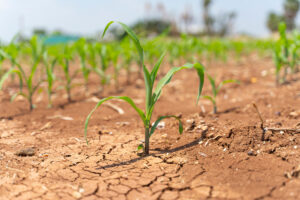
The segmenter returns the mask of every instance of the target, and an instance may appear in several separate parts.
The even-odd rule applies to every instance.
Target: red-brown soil
[[[300,74],[290,77],[291,82],[276,88],[274,84],[273,65],[271,58],[264,59],[253,56],[238,62],[212,63],[207,70],[218,81],[226,79],[238,79],[242,83],[225,85],[218,97],[218,114],[211,114],[212,107],[210,103],[202,99],[196,106],[197,77],[193,71],[180,72],[163,92],[162,97],[157,104],[153,119],[161,115],[173,114],[180,115],[184,124],[184,133],[180,136],[177,129],[178,123],[172,120],[164,120],[165,127],[156,131],[151,140],[150,155],[144,158],[137,155],[136,148],[144,138],[142,122],[132,108],[119,101],[112,101],[113,104],[122,108],[125,112],[122,116],[109,107],[104,105],[96,111],[90,122],[88,133],[89,145],[86,145],[84,138],[84,120],[95,104],[92,93],[85,94],[83,87],[79,87],[73,90],[74,102],[68,104],[63,91],[59,91],[54,100],[54,107],[48,110],[45,93],[37,94],[35,98],[37,108],[29,113],[27,101],[20,98],[11,103],[8,94],[10,86],[6,86],[6,90],[0,93],[0,199],[118,199],[290,199],[300,199],[300,135],[295,130],[283,131],[267,131],[262,139],[261,121],[252,103],[256,104],[264,121],[264,127],[300,129]],[[113,86],[107,87],[102,95],[127,95],[136,100],[138,106],[144,107],[144,88],[141,80],[136,79],[131,85],[122,86],[122,92],[116,93]],[[33,148],[36,155],[25,157],[17,156],[16,153],[25,148]],[[98,79],[92,77],[89,91],[96,91]],[[206,81],[203,94],[211,94],[208,81]],[[121,75],[121,83],[125,82],[124,75]]]

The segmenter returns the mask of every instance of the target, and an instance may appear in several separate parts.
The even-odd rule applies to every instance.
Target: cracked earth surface
[[[177,121],[165,120],[165,127],[158,130],[151,139],[151,149],[149,157],[140,157],[135,150],[143,138],[143,127],[136,114],[122,102],[112,101],[124,110],[126,114],[120,115],[105,105],[95,113],[90,123],[88,134],[89,144],[87,146],[83,136],[84,119],[96,103],[89,101],[91,94],[79,98],[74,103],[61,106],[58,99],[53,109],[45,109],[46,101],[37,103],[38,108],[31,113],[26,112],[27,104],[22,99],[12,103],[9,102],[6,92],[0,94],[0,178],[0,199],[118,199],[252,199],[300,199],[300,135],[292,131],[267,131],[263,139],[258,116],[251,103],[255,102],[265,121],[265,127],[288,128],[300,128],[300,81],[293,81],[287,85],[274,88],[272,72],[273,66],[271,59],[258,59],[254,56],[236,63],[227,63],[225,69],[222,64],[215,63],[208,69],[209,73],[216,76],[217,80],[233,78],[241,81],[240,85],[226,85],[218,98],[220,112],[215,115],[210,113],[211,105],[204,100],[199,101],[201,106],[195,106],[197,78],[189,71],[176,75],[173,83],[165,89],[161,99],[156,108],[153,119],[160,115],[173,114],[180,115],[184,124],[184,133],[180,136],[177,131]],[[143,107],[143,87],[137,87],[138,82],[125,87],[119,95],[127,95],[132,97],[138,102],[138,106]],[[16,152],[25,148],[32,148],[35,152],[34,156],[23,157],[17,156]],[[208,95],[210,89],[207,81],[203,93]],[[114,89],[107,89],[104,95],[111,95]],[[262,71],[266,71],[267,75],[262,76]],[[256,81],[250,82],[255,77]]]

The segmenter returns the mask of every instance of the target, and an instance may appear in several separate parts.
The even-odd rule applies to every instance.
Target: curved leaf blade
[[[19,86],[20,90],[21,91],[23,87],[23,81],[22,74],[19,70],[15,69],[12,69],[8,71],[1,77],[0,82],[0,90],[1,90],[3,85],[5,81],[8,77],[10,74],[15,73],[19,76],[20,82]]]
[[[168,115],[170,116],[162,116],[160,117],[156,120],[151,128],[149,135],[150,138],[151,136],[154,132],[160,121],[167,118],[176,118],[174,119],[178,120],[179,124],[179,133],[182,134],[183,130],[183,126],[181,121],[179,117],[172,115]]]
[[[219,91],[223,85],[230,83],[235,83],[240,84],[240,81],[232,79],[227,79],[229,80],[225,80],[220,83],[217,89],[217,92],[219,92]]]
[[[118,99],[123,100],[131,105],[134,110],[137,111],[137,112],[144,123],[145,123],[145,115],[143,111],[136,106],[132,99],[126,96],[112,96],[105,98],[101,99],[89,114],[86,119],[85,122],[85,126],[84,133],[86,142],[88,143],[87,136],[87,129],[89,121],[93,113],[105,102],[112,99]]]
[[[213,97],[206,95],[205,96],[201,96],[201,97],[210,101],[213,103],[214,106],[216,103],[215,99]]]
[[[218,93],[216,86],[214,78],[212,78],[209,74],[208,76],[209,80],[212,87],[212,89],[214,97],[218,96],[217,95],[217,91]]]
[[[139,64],[143,65],[144,61],[144,51],[137,36],[136,35],[127,25],[121,22],[116,22],[121,25],[125,31],[133,41],[138,51],[139,57],[140,57],[140,61],[141,63]],[[109,22],[106,26],[102,35],[102,39],[104,36],[111,24],[115,23],[115,21],[110,21],[112,22]]]
[[[152,102],[155,103],[159,98],[161,94],[163,87],[169,83],[175,73],[183,69],[190,69],[194,68],[197,72],[200,82],[199,81],[199,86],[197,99],[197,103],[198,103],[202,90],[204,83],[204,68],[202,64],[198,63],[192,64],[188,63],[180,67],[175,67],[169,70],[167,74],[159,81],[154,91],[153,98],[152,96],[153,100]]]
[[[159,59],[152,70],[150,74],[152,83],[154,83],[155,80],[159,69],[162,62],[165,56],[166,52],[164,52]]]

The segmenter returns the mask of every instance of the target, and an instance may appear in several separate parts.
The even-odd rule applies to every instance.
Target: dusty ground
[[[22,98],[10,104],[7,89],[0,94],[0,199],[120,199],[300,199],[300,135],[293,131],[268,131],[263,135],[260,119],[252,104],[256,104],[264,120],[264,127],[300,129],[300,76],[293,76],[289,84],[274,88],[273,65],[271,59],[259,59],[253,56],[236,63],[232,62],[225,64],[212,63],[207,72],[217,77],[217,81],[232,78],[240,80],[240,85],[233,84],[224,86],[218,98],[219,114],[212,115],[210,102],[201,99],[199,106],[195,104],[197,88],[197,77],[193,71],[180,72],[165,90],[155,110],[154,119],[159,115],[174,114],[182,116],[185,132],[180,136],[177,131],[177,121],[165,120],[165,127],[157,131],[151,139],[151,155],[142,158],[137,155],[136,149],[143,137],[143,126],[136,113],[123,102],[117,101],[111,102],[124,110],[125,114],[121,115],[106,105],[95,113],[90,123],[88,136],[90,144],[86,145],[83,132],[85,118],[95,104],[92,94],[82,95],[85,91],[80,87],[73,90],[74,102],[70,104],[66,103],[66,98],[62,90],[54,100],[54,108],[46,109],[45,94],[36,95],[37,109],[29,113],[27,102]],[[143,108],[144,89],[141,80],[136,80],[132,85],[124,87],[122,92],[116,93],[112,87],[106,89],[103,95],[127,95],[135,99],[138,105]],[[33,156],[22,157],[17,155],[24,148],[31,148]],[[210,87],[207,80],[203,94],[210,94]],[[90,91],[97,89],[96,80],[91,83]]]

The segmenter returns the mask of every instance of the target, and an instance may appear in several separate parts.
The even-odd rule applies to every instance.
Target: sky
[[[193,22],[200,24],[201,12],[200,0],[0,0],[0,41],[8,42],[17,33],[21,30],[25,35],[29,35],[34,28],[42,28],[49,31],[60,30],[72,34],[94,36],[104,28],[106,23],[112,20],[118,20],[128,24],[134,23],[137,19],[144,19],[149,13],[154,15],[158,2],[164,3],[167,13],[175,18],[181,15],[185,8],[189,8],[190,12],[200,20]],[[255,36],[266,37],[269,33],[266,27],[266,22],[267,14],[271,11],[282,13],[282,5],[285,0],[214,0],[211,10],[212,14],[218,15],[222,13],[233,11],[237,14],[233,32],[238,33],[242,32],[249,33]],[[145,5],[151,5],[152,11],[146,12]],[[300,22],[299,16],[296,21]]]

